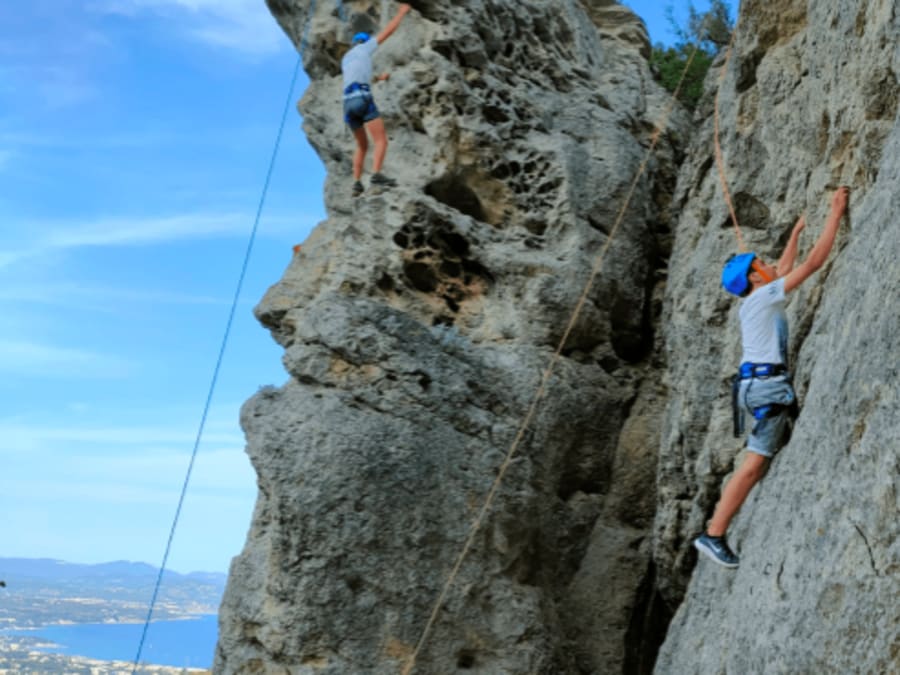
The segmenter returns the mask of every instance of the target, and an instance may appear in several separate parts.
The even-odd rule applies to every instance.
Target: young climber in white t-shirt
[[[393,187],[397,182],[381,173],[388,143],[385,126],[372,96],[370,87],[373,73],[372,58],[378,46],[391,36],[410,9],[409,3],[400,3],[398,12],[382,31],[374,39],[366,32],[355,33],[352,40],[353,46],[342,59],[344,120],[354,134],[356,146],[353,162],[354,185],[351,192],[355,198],[365,191],[361,179],[368,146],[368,134],[371,134],[374,145],[372,186]],[[383,74],[376,79],[387,80],[389,75]]]
[[[738,566],[739,559],[726,543],[725,532],[752,488],[763,477],[770,458],[777,452],[792,407],[796,401],[788,370],[787,351],[788,332],[785,311],[786,294],[795,289],[824,264],[833,246],[838,228],[846,210],[849,190],[842,186],[833,196],[830,215],[818,240],[806,259],[795,268],[799,237],[806,224],[803,216],[796,224],[783,254],[775,267],[764,262],[752,252],[734,256],[726,263],[722,277],[723,286],[731,293],[743,298],[739,312],[743,349],[742,362],[734,390],[736,434],[746,410],[756,421],[748,439],[746,459],[727,482],[706,531],[694,541],[694,547],[720,565],[733,568]]]

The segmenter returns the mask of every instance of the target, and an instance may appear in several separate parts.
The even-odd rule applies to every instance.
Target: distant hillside
[[[149,577],[155,580],[159,570],[149,564],[125,561],[117,561],[92,565],[72,563],[51,559],[0,558],[0,578],[9,582],[11,578],[63,580],[101,578],[134,578]],[[220,584],[224,586],[226,575],[222,573],[198,572],[183,574],[167,570],[163,578],[168,581],[189,580],[208,583],[213,585]]]
[[[6,589],[0,589],[0,625],[22,627],[69,622],[77,623],[139,621],[145,617],[159,570],[149,564],[121,561],[92,565],[78,564],[48,559],[0,558],[0,579],[6,583]],[[194,572],[187,575],[168,571],[164,574],[154,615],[156,619],[176,618],[217,612],[225,586],[226,575],[221,573]]]

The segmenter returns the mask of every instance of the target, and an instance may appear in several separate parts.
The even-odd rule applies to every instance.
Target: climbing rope
[[[187,491],[213,397],[240,296],[258,231],[259,225],[287,120],[304,54],[308,45],[308,37],[312,18],[314,14],[317,0],[312,0],[306,26],[299,49],[275,142],[245,253],[227,321],[193,447],[188,467],[181,491],[159,571],[157,577],[132,669],[132,675],[136,673],[138,668],[169,556],[173,540]]]
[[[595,280],[601,269],[605,257],[629,207],[638,183],[646,171],[647,166],[675,106],[689,69],[699,49],[699,40],[690,55],[669,103],[655,129],[649,147],[632,182],[605,243],[595,259],[591,273],[553,355],[544,371],[535,394],[493,483],[470,529],[469,535],[448,576],[413,652],[408,658],[401,671],[402,675],[411,675],[421,652],[432,630],[438,615],[455,580],[493,503],[494,499],[546,391],[548,383],[571,333],[587,301]]]
[[[739,21],[739,16],[732,31],[727,49],[724,63],[720,71],[714,106],[714,135],[715,157],[724,198],[727,205],[738,242],[739,251],[744,252],[748,251],[740,226],[730,192],[725,170],[724,160],[720,140],[720,95],[732,54]]]

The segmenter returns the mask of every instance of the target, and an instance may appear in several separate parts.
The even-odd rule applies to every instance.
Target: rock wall
[[[306,133],[328,170],[325,196],[328,214],[255,311],[281,345],[290,379],[283,387],[263,389],[243,407],[242,420],[260,489],[246,548],[233,564],[221,614],[216,673],[397,673],[414,647],[575,305],[670,97],[655,84],[646,61],[650,45],[642,23],[630,12],[608,0],[422,0],[374,59],[392,78],[373,90],[392,139],[385,171],[400,181],[397,188],[350,199],[352,138],[341,124],[339,62],[352,32],[383,27],[397,6],[385,1],[319,2],[311,16],[311,0],[268,0],[271,11],[296,44],[311,21],[304,65],[312,81],[300,104]],[[689,119],[677,109],[617,236],[534,420],[417,663],[416,673],[539,673],[648,672],[664,629],[650,551],[661,410],[659,317],[671,238],[669,206]]]
[[[739,359],[736,304],[716,288],[722,261],[736,249],[713,161],[711,97],[694,120],[699,130],[680,174],[675,207],[680,212],[666,296],[665,322],[669,393],[660,458],[655,544],[661,591],[672,605],[684,599],[672,624],[656,667],[656,673],[900,673],[900,465],[898,407],[900,349],[898,299],[900,135],[897,118],[900,23],[894,3],[847,0],[823,3],[788,0],[744,0],[734,52],[721,91],[722,143],[738,214],[750,247],[769,260],[776,260],[798,215],[806,209],[809,223],[801,241],[804,256],[821,229],[836,185],[852,186],[850,209],[829,263],[790,298],[792,368],[802,408],[791,437],[732,525],[730,540],[742,556],[739,571],[728,571],[696,558],[689,545],[709,516],[742,442],[731,437],[727,380]]]
[[[739,359],[736,305],[717,285],[721,264],[736,248],[713,159],[712,112],[720,58],[693,121],[677,109],[632,203],[544,400],[418,662],[416,673],[648,673],[781,673],[900,673],[900,455],[897,448],[898,342],[900,130],[897,125],[899,19],[890,1],[743,0],[736,44],[721,91],[722,143],[738,216],[750,247],[775,260],[800,212],[808,215],[801,255],[821,230],[835,186],[852,186],[851,207],[829,263],[789,301],[792,364],[802,408],[791,437],[736,519],[729,536],[743,558],[739,571],[727,571],[698,560],[689,542],[704,526],[743,445],[731,436],[728,381]],[[284,348],[288,384],[260,391],[243,408],[242,421],[261,490],[245,550],[234,561],[221,614],[216,673],[397,673],[411,652],[529,403],[669,99],[652,81],[644,26],[626,9],[608,0],[421,0],[375,59],[393,77],[374,91],[392,139],[386,169],[399,187],[350,199],[352,137],[341,127],[339,63],[351,33],[383,26],[396,9],[389,0],[321,1],[268,0],[269,9],[296,43],[312,23],[304,65],[312,81],[300,104],[307,135],[328,169],[325,197],[328,214],[257,308],[257,316]]]

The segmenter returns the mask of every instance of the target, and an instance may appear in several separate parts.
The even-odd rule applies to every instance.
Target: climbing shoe
[[[725,537],[715,537],[704,533],[693,542],[696,549],[718,564],[728,568],[736,568],[739,564],[739,558],[729,547],[726,541]]]
[[[374,173],[371,178],[370,182],[372,186],[393,187],[397,185],[397,181],[393,179],[386,176],[381,173]]]
[[[361,181],[356,180],[354,183],[352,189],[352,197],[359,197],[364,191],[364,187]]]

